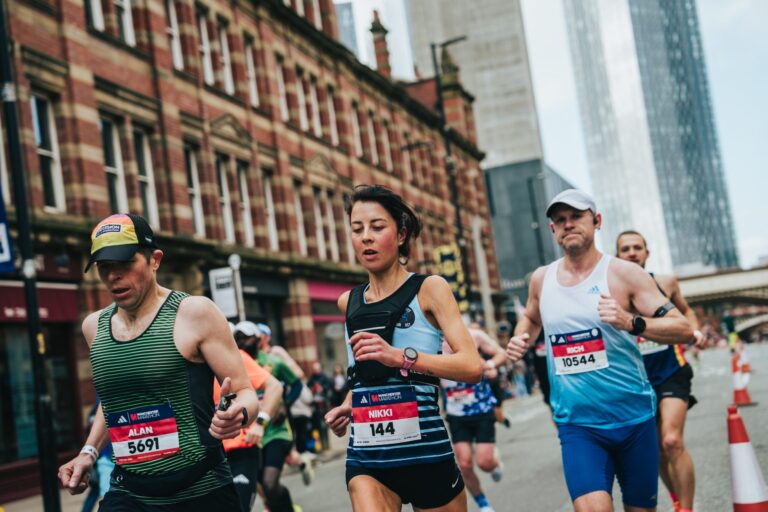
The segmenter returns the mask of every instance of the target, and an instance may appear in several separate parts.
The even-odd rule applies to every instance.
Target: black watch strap
[[[242,409],[243,418],[242,422],[242,426],[246,426],[248,423],[249,416],[248,415],[247,409],[244,407]]]
[[[639,335],[646,330],[646,323],[643,317],[639,315],[635,315],[632,320],[632,329],[628,332],[633,335]]]

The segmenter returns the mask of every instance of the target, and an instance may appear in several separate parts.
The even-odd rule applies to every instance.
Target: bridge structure
[[[716,320],[717,325],[730,323],[729,328],[738,333],[743,337],[759,337],[764,333],[768,336],[768,265],[749,269],[733,269],[721,270],[711,273],[685,277],[679,279],[681,292],[697,313],[710,321]]]

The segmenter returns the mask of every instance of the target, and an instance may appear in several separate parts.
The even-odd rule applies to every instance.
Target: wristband
[[[94,462],[98,459],[99,456],[99,452],[93,445],[87,444],[81,448],[80,453],[85,453],[87,454],[91,457]]]
[[[271,418],[269,414],[268,413],[264,411],[260,411],[257,416],[256,421],[256,423],[263,426],[264,425],[269,422]]]
[[[484,368],[487,370],[495,369],[496,367],[496,365],[493,360],[489,359],[484,364]]]
[[[694,341],[698,341],[699,339],[703,338],[704,335],[703,334],[700,330],[694,330],[693,333],[694,337]]]

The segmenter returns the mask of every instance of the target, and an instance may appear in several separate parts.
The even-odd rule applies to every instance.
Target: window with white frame
[[[304,0],[295,0],[296,11],[300,16],[304,16],[305,14],[304,4]]]
[[[268,234],[269,246],[272,251],[279,251],[279,242],[275,206],[273,198],[272,179],[271,172],[265,171],[263,175],[263,188],[265,201],[266,217]]]
[[[391,148],[390,144],[389,131],[389,127],[388,123],[384,122],[382,132],[382,149],[384,153],[384,160],[385,168],[391,171],[393,166],[392,161]]]
[[[5,140],[3,132],[2,117],[0,115],[0,188],[2,188],[2,199],[6,204],[10,204],[10,196],[8,170],[6,165],[5,152]]]
[[[207,19],[205,14],[203,12],[198,13],[199,49],[202,65],[204,82],[209,85],[213,85],[215,80],[214,75],[210,42],[207,25]]]
[[[90,22],[94,29],[101,31],[105,31],[105,25],[101,0],[88,0],[87,4],[88,8],[88,13],[90,20]]]
[[[235,235],[228,181],[228,176],[229,158],[220,154],[216,154],[216,175],[217,179],[219,203],[224,230],[224,239],[226,242],[235,243]]]
[[[322,13],[321,13],[319,0],[312,0],[312,4],[314,21],[314,25],[318,30],[322,30]]]
[[[318,99],[317,82],[316,78],[311,77],[310,82],[310,102],[312,126],[314,135],[318,137],[322,137],[322,129]]]
[[[53,211],[64,211],[65,207],[64,189],[55,122],[53,111],[50,99],[41,95],[33,95],[31,99],[31,108],[34,126],[34,131],[37,157],[42,180],[44,204],[45,209]]]
[[[132,9],[131,0],[114,0],[116,16],[120,39],[129,46],[135,46],[136,44],[135,34],[132,15]]]
[[[124,173],[124,168],[120,145],[120,139],[117,127],[114,121],[110,119],[100,118],[100,127],[104,159],[104,165],[107,183],[107,190],[110,208],[111,213],[120,213],[128,211],[127,197]]]
[[[403,165],[403,178],[406,183],[411,183],[413,178],[412,169],[411,154],[410,141],[408,135],[404,133],[404,139],[405,145],[401,152]]]
[[[372,163],[376,165],[380,162],[379,157],[377,146],[373,111],[369,111],[367,118],[367,129]]]
[[[363,156],[363,148],[360,128],[359,121],[359,113],[357,105],[353,103],[353,107],[351,111],[351,120],[353,140],[355,154],[358,158]]]
[[[184,149],[185,167],[187,178],[187,187],[189,200],[192,213],[192,217],[195,234],[205,238],[205,232],[204,215],[202,203],[197,163],[196,148],[186,143]]]
[[[255,44],[253,39],[247,36],[245,42],[245,59],[249,98],[250,104],[255,107],[259,107],[259,96],[256,70],[255,49]]]
[[[327,92],[327,105],[330,136],[332,145],[337,146],[339,143],[339,139],[335,107],[334,88],[329,85]]]
[[[298,107],[300,128],[304,131],[309,130],[309,123],[307,115],[307,104],[304,89],[304,81],[303,70],[300,68],[296,68],[296,80],[295,82]]]
[[[237,160],[237,179],[239,196],[240,202],[241,220],[243,227],[243,234],[245,247],[254,247],[254,235],[251,212],[250,198],[248,184],[248,175],[249,165],[246,161]]]
[[[184,60],[177,14],[176,9],[175,0],[166,0],[166,7],[168,19],[168,25],[166,29],[169,37],[172,55],[172,60],[174,68],[178,70],[184,70]]]
[[[354,265],[356,262],[356,258],[352,241],[352,234],[349,216],[345,215],[343,222],[344,229],[345,233],[346,243],[347,257],[348,263]],[[343,200],[345,205],[349,203],[350,199],[349,194],[343,194]]]
[[[327,254],[322,207],[322,197],[321,192],[318,188],[313,188],[313,213],[315,224],[315,236],[317,241],[318,257],[323,260],[327,259]]]
[[[277,79],[279,102],[279,106],[281,118],[284,121],[289,121],[290,119],[285,79],[285,71],[283,58],[278,56],[277,59]]]
[[[326,217],[329,236],[329,242],[331,257],[332,260],[336,262],[340,261],[340,257],[339,248],[336,230],[336,224],[333,206],[333,193],[329,191],[327,194],[325,202]]]
[[[297,234],[299,245],[299,251],[302,256],[308,256],[308,250],[304,222],[304,215],[301,202],[301,181],[295,181],[293,188],[294,214],[296,218],[297,228]]]
[[[219,42],[221,54],[222,70],[222,78],[224,90],[229,94],[234,94],[235,88],[229,47],[227,27],[225,23],[220,23],[218,27],[219,37]]]
[[[139,192],[142,208],[142,215],[149,223],[153,228],[159,228],[159,219],[156,190],[154,180],[154,174],[150,149],[149,138],[149,134],[142,130],[134,130],[133,137],[134,154],[136,159]]]

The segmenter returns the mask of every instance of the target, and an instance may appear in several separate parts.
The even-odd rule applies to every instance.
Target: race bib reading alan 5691
[[[600,328],[594,328],[570,333],[550,335],[550,339],[557,375],[573,374],[598,370],[609,366],[603,338]]]
[[[138,408],[119,412],[108,413],[106,417],[111,442],[117,464],[123,465],[154,460],[171,456],[179,451],[179,441],[177,424],[172,407],[168,405],[155,406]]]
[[[417,401],[414,388],[410,386],[398,386],[369,390],[353,391],[352,403],[353,407],[353,419],[354,437],[353,446],[381,446],[401,443],[421,439]]]

